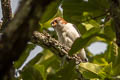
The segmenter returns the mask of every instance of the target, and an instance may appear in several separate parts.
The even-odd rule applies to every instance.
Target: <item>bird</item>
[[[77,29],[74,24],[68,22],[61,17],[57,17],[55,18],[51,21],[51,25],[54,29],[56,32],[58,37],[58,41],[62,44],[63,44],[68,47],[71,48],[72,46],[72,45],[77,38],[81,37],[81,35],[79,31]],[[84,62],[88,62],[88,58],[86,57],[86,53],[84,48],[83,47],[80,51],[79,55],[83,63]]]

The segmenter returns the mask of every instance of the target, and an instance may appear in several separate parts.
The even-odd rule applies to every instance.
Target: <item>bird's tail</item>
[[[84,49],[85,48],[81,49],[79,54],[78,55],[77,53],[78,57],[79,55],[83,63],[84,62],[88,62],[88,57],[87,59],[86,53]]]

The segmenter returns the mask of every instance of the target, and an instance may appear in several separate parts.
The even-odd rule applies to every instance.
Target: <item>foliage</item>
[[[66,20],[75,24],[82,35],[82,37],[78,38],[74,43],[70,51],[69,52],[70,55],[75,53],[81,49],[81,48],[85,48],[89,54],[87,55],[89,59],[89,63],[80,63],[77,67],[85,79],[96,80],[115,80],[120,79],[120,68],[119,70],[120,64],[119,65],[120,57],[120,50],[116,44],[115,41],[116,37],[115,36],[115,31],[113,26],[113,22],[112,18],[108,19],[110,6],[109,5],[108,0],[62,0],[62,2],[59,0],[58,1],[51,3],[47,8],[41,21],[40,22],[41,27],[39,31],[48,30],[48,31],[51,35],[55,35],[54,32],[55,31],[51,31],[47,28],[50,28],[50,22],[54,17],[58,16],[62,16]],[[62,65],[61,59],[55,55],[47,49],[43,49],[43,51],[41,52],[28,63],[27,63],[21,71],[19,71],[20,76],[16,77],[16,79],[31,80],[78,80],[80,77],[80,73],[76,72],[76,67],[74,63],[74,61],[66,62]],[[91,55],[92,53],[87,50],[87,47],[94,42],[98,42],[97,41],[103,42],[107,44],[107,49],[105,52],[98,55]],[[26,59],[30,52],[35,46],[34,44],[30,44],[23,53],[21,57],[18,61],[15,62],[14,67],[17,69],[21,68],[20,67]],[[60,5],[62,9],[59,7]]]

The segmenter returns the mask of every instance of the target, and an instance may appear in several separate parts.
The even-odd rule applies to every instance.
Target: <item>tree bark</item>
[[[119,47],[120,47],[120,0],[110,0],[110,5],[111,9],[110,7],[110,12],[114,21],[114,25],[116,32],[116,42]]]
[[[71,56],[68,55],[68,53],[70,49],[70,48],[60,43],[49,35],[48,33],[42,33],[35,31],[34,30],[32,41],[33,43],[39,45],[52,51],[53,53],[61,58],[64,58],[62,57],[66,56],[67,61],[72,60],[73,60],[77,63],[75,64],[79,64],[81,61],[82,63],[82,61],[79,56],[75,55],[75,54]]]
[[[9,0],[1,0],[2,9],[3,19],[2,17],[3,23],[1,29],[2,30],[6,28],[8,23],[11,21],[12,17],[11,3],[11,1]]]
[[[20,56],[22,52],[25,48],[27,44],[27,43],[30,39],[33,32],[33,31],[37,29],[39,25],[39,21],[41,20],[41,16],[42,16],[45,10],[47,5],[48,5],[53,1],[55,0],[45,0],[47,1],[39,0],[22,0],[17,12],[15,15],[15,16],[12,20],[7,26],[6,24],[6,29],[4,31],[2,36],[0,40],[0,80],[9,80],[9,79],[8,75],[11,70],[14,61],[18,60],[18,59]]]

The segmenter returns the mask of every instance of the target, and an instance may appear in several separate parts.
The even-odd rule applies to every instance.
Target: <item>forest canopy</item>
[[[19,4],[20,4],[14,16],[13,16],[10,0],[1,0],[1,4],[3,17],[0,27],[1,27],[0,34],[1,32],[0,39],[0,80],[119,80],[120,78],[120,68],[119,70],[120,64],[120,27],[120,1],[114,0],[21,0]],[[60,43],[59,42],[55,31],[51,29],[51,21],[57,17],[62,17],[67,21],[71,23],[75,24],[78,30],[82,35],[81,37],[76,40],[73,44],[71,48],[69,48]],[[95,55],[89,51],[87,47],[95,42],[103,42],[107,44],[107,50],[103,53]],[[32,59],[21,69],[19,68],[23,65],[30,53],[36,46],[40,46],[43,50],[39,53]],[[81,62],[81,59],[75,54],[84,47],[89,61],[85,63]],[[77,61],[80,64],[76,64]]]

